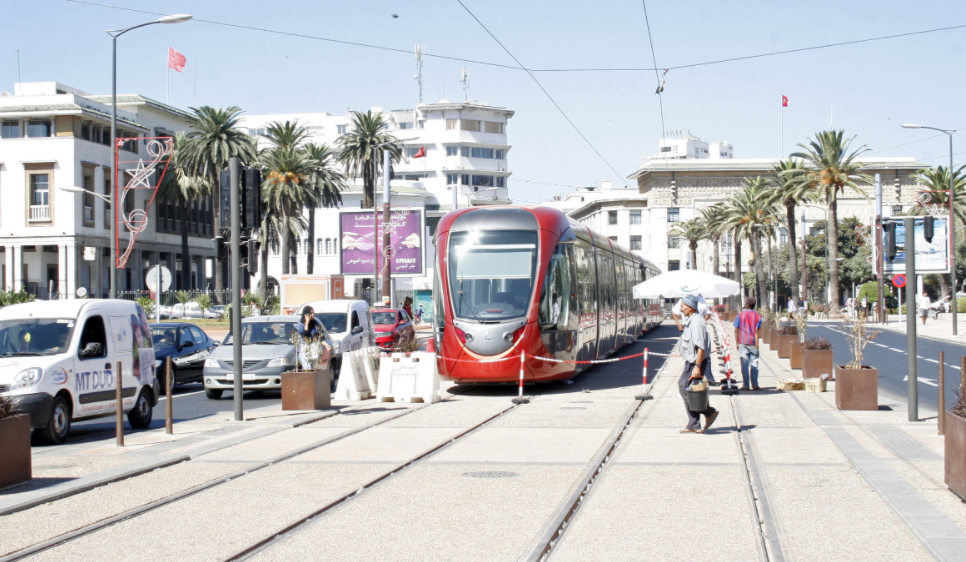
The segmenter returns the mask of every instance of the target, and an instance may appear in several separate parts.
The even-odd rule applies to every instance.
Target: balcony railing
[[[29,208],[29,222],[50,222],[50,205],[31,205]]]

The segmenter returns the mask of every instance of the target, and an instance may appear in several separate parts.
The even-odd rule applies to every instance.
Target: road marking
[[[904,351],[900,349],[888,347],[887,349],[898,352],[903,353],[904,353]],[[922,358],[921,356],[917,356],[917,357]]]
[[[918,382],[926,384],[934,387],[938,387],[938,384],[932,379],[924,377],[917,377]],[[902,381],[908,381],[908,375],[906,375]]]
[[[189,396],[194,394],[198,394],[204,392],[202,389],[201,391],[189,392],[191,393],[178,394],[172,395],[175,396],[180,397]],[[161,400],[165,400],[166,396],[167,395],[163,395],[159,398],[159,402]]]
[[[929,362],[933,363],[938,364],[938,360],[928,359],[920,357],[922,359]]]

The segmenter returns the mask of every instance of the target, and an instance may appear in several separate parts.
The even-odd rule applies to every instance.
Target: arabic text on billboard
[[[382,213],[378,215],[379,238],[374,243],[373,212],[345,212],[340,215],[340,233],[342,264],[342,274],[347,275],[372,275],[374,271],[374,252],[378,243],[380,271],[384,266],[385,257],[382,246]],[[390,233],[390,242],[394,251],[391,261],[391,274],[417,276],[423,274],[423,239],[422,216],[419,210],[406,211],[404,220],[394,222],[398,223]]]

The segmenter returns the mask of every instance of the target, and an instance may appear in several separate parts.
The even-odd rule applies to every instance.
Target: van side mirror
[[[353,327],[351,331],[352,334],[358,334],[363,332],[363,327],[360,325],[356,325],[358,326]]]
[[[82,357],[98,357],[103,355],[103,347],[101,343],[90,342],[81,350],[80,355]]]

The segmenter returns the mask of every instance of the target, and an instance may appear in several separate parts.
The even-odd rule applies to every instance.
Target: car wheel
[[[66,399],[62,396],[58,396],[54,398],[49,419],[46,426],[40,430],[40,434],[43,441],[50,444],[60,444],[65,442],[70,431],[71,417],[70,407]]]
[[[147,394],[148,391],[142,389],[138,396],[133,409],[128,414],[128,419],[131,426],[136,429],[145,429],[149,427],[153,416],[153,408]]]
[[[224,390],[219,389],[215,389],[205,388],[205,394],[208,399],[217,400],[221,398]]]

